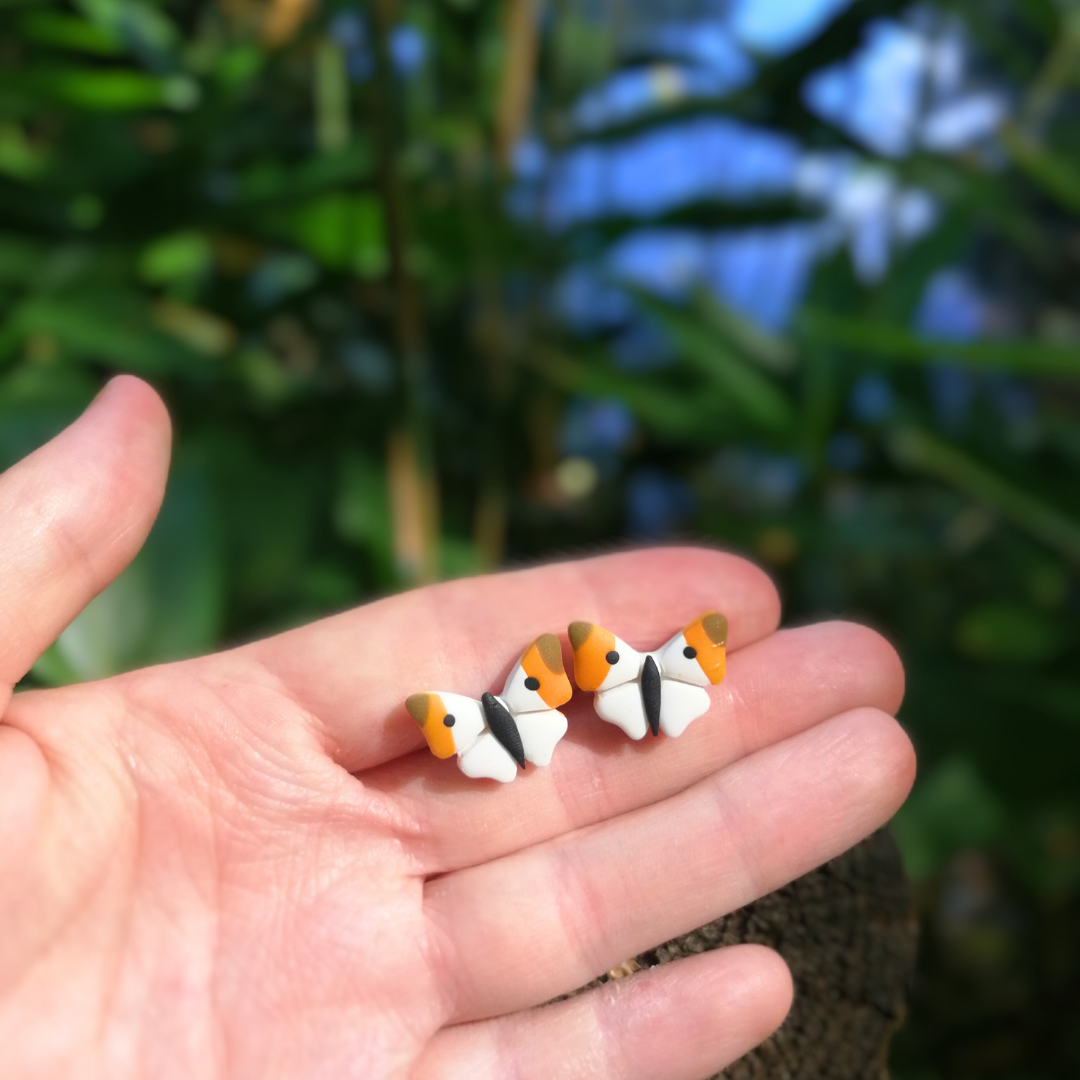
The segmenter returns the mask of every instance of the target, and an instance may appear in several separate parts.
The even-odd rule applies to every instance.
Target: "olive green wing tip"
[[[556,635],[549,633],[545,633],[536,639],[535,644],[542,660],[549,670],[557,675],[564,672],[564,668],[561,645]]]
[[[717,612],[709,612],[702,617],[703,628],[711,641],[717,645],[725,645],[728,633],[728,622],[725,616]]]
[[[584,621],[575,621],[570,624],[568,628],[568,634],[572,647],[576,651],[585,643],[592,631],[594,624]]]
[[[428,693],[417,693],[411,695],[407,698],[406,705],[407,710],[414,719],[421,727],[425,724],[429,711],[429,700],[431,695]]]

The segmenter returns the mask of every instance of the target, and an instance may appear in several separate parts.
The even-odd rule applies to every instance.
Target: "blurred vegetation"
[[[94,677],[266,632],[411,584],[632,538],[707,540],[751,553],[777,573],[794,621],[837,614],[871,621],[898,643],[911,675],[904,717],[920,748],[920,784],[896,824],[924,922],[920,982],[895,1061],[899,1078],[990,1077],[1042,1080],[1080,1076],[1080,665],[1078,563],[1080,559],[1080,161],[1080,7],[1066,0],[1010,0],[922,5],[866,0],[844,8],[795,49],[752,58],[739,85],[694,95],[680,90],[685,53],[641,29],[635,4],[516,0],[386,0],[366,7],[306,1],[0,0],[0,465],[15,461],[76,415],[113,371],[138,372],[163,391],[178,426],[176,462],[163,515],[137,563],[68,630],[30,676],[42,684]],[[848,154],[858,174],[919,190],[934,206],[933,221],[871,272],[846,243],[820,246],[796,311],[769,324],[700,282],[664,290],[627,274],[614,253],[644,229],[757,236],[821,219],[823,207],[789,192],[696,197],[640,211],[613,204],[554,223],[560,163],[717,115],[779,134],[803,154]],[[979,145],[885,153],[807,105],[806,80],[858,53],[882,18],[962,29],[976,78],[1010,106]],[[644,71],[655,91],[648,108],[581,124],[583,95]],[[607,322],[572,317],[551,297],[583,271],[601,284],[590,306],[615,305]],[[628,331],[652,340],[662,362],[630,363],[622,347]],[[974,294],[980,315],[973,327],[933,315],[933,295],[954,315]],[[527,147],[542,147],[537,167],[521,164]],[[772,288],[768,269],[750,292]]]

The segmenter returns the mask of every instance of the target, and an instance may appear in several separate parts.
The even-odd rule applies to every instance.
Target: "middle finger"
[[[889,819],[905,798],[915,774],[911,744],[897,723],[880,712],[865,709],[842,715],[755,754],[663,802],[487,864],[429,881],[424,900],[437,956],[455,993],[450,1005],[454,1021],[471,1020],[526,1008],[578,987],[620,961],[736,909],[838,855]]]

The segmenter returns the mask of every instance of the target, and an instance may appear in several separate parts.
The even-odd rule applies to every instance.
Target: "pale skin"
[[[745,904],[841,852],[890,818],[907,794],[915,772],[912,747],[894,718],[904,683],[896,653],[873,631],[840,622],[778,632],[778,594],[764,573],[736,556],[688,548],[619,554],[414,590],[239,649],[76,687],[12,693],[55,636],[137,553],[161,504],[172,440],[165,407],[146,384],[122,376],[62,435],[0,477],[0,1075],[6,1077],[303,1078],[307,1080],[696,1080],[724,1067],[780,1024],[791,1003],[791,979],[780,957],[756,945],[728,948],[641,973],[554,1006],[538,1007],[639,952]],[[599,622],[638,648],[652,648],[711,607],[730,619],[728,679],[712,691],[712,709],[681,736],[632,742],[593,714],[589,695],[578,693],[565,709],[571,725],[548,770],[529,769],[510,785],[465,780],[452,762],[434,759],[402,704],[413,690],[497,690],[523,647],[543,631],[564,633],[572,619]]]

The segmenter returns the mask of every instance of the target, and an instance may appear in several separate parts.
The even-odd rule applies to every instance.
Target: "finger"
[[[728,615],[733,650],[761,638],[775,628],[780,614],[776,589],[764,572],[737,556],[698,549],[661,549],[634,552],[443,584],[394,597],[248,647],[245,652],[271,671],[312,719],[338,763],[356,773],[424,746],[423,736],[404,708],[405,699],[416,691],[441,690],[476,697],[490,688],[498,688],[525,647],[542,632],[562,632],[575,618],[596,621],[654,645],[710,607]]]
[[[433,1040],[415,1073],[433,1080],[477,1080],[481,1078],[528,1080],[587,1077],[594,1080],[697,1080],[721,1070],[761,1042],[779,1026],[791,1005],[791,977],[780,956],[760,946],[743,944],[661,966],[606,985],[565,1002],[513,1016],[447,1029]]]
[[[435,879],[426,886],[426,910],[444,948],[446,971],[457,987],[452,1014],[459,1020],[495,1015],[536,1004],[581,985],[625,959],[746,904],[832,858],[887,821],[903,801],[914,777],[911,743],[893,719],[868,708],[843,715],[758,752],[669,800],[493,862]],[[529,979],[505,961],[527,945],[530,955]]]
[[[776,633],[735,653],[729,661],[727,679],[711,691],[713,708],[678,738],[633,742],[594,715],[589,695],[581,695],[566,709],[571,728],[548,769],[531,771],[511,785],[470,784],[429,754],[410,755],[364,775],[369,787],[391,793],[419,825],[409,844],[410,857],[421,872],[433,874],[477,864],[669,797],[744,756],[841,713],[864,705],[895,712],[903,694],[903,671],[895,651],[879,634],[854,624],[831,623]]]
[[[21,679],[44,650],[93,597],[108,585],[138,552],[156,516],[163,495],[170,450],[170,425],[164,406],[149,385],[127,375],[112,380],[81,417],[57,437],[0,476],[0,696],[1,711],[12,686]]]

